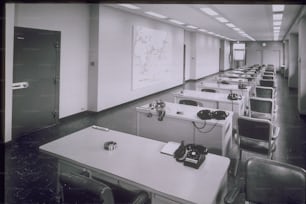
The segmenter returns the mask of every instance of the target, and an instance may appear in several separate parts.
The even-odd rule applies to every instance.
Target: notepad
[[[166,143],[161,150],[161,153],[166,154],[172,156],[173,156],[175,151],[177,150],[180,145],[180,143],[169,141],[171,142]]]

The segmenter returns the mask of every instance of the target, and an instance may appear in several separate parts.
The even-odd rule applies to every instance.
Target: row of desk
[[[201,84],[196,90],[185,90],[181,92],[173,93],[174,103],[166,102],[164,107],[165,115],[161,121],[156,110],[148,104],[143,105],[136,108],[137,116],[137,131],[136,135],[105,129],[98,129],[91,127],[86,128],[39,147],[41,151],[58,159],[58,173],[70,173],[79,174],[85,171],[89,173],[92,178],[98,178],[131,190],[141,189],[149,193],[152,204],[172,204],[176,203],[185,204],[216,204],[223,203],[223,198],[227,190],[227,172],[230,162],[227,154],[232,144],[232,130],[236,125],[236,120],[239,115],[243,116],[252,86],[248,85],[243,89],[239,89],[237,85],[240,80],[233,78],[229,78],[232,84],[221,84],[216,81]],[[186,144],[201,144],[209,148],[209,152],[199,169],[190,168],[179,163],[171,156],[161,153],[162,148],[170,141],[180,142],[184,140]],[[204,109],[215,111],[219,109],[225,110],[227,117],[223,120],[212,119],[208,120],[202,120],[197,117],[197,113]],[[204,107],[198,107],[180,104],[177,102],[182,99],[192,99],[201,103]],[[103,148],[104,142],[113,141],[117,142],[117,148],[112,151],[108,151]],[[241,100],[230,100],[226,97],[232,92],[242,95]],[[219,93],[199,92],[203,88],[215,88]],[[241,74],[242,70],[237,70],[235,74]]]

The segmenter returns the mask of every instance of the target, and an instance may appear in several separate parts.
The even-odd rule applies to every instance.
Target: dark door
[[[13,80],[13,98],[12,135],[13,139],[48,126],[56,124],[58,120],[59,94],[59,70],[60,32],[26,28],[15,27],[14,38],[14,57]]]

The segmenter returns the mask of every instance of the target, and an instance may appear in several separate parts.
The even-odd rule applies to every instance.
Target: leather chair
[[[244,193],[244,200],[252,203],[269,204],[306,204],[306,171],[302,168],[288,164],[270,160],[257,158],[251,158],[246,162],[245,169],[244,183],[239,183],[231,189],[224,199],[225,203],[228,204],[237,203],[236,200],[240,193]]]
[[[121,190],[127,198],[126,194],[130,194],[130,200],[126,201],[117,200],[113,193],[113,189],[107,184],[80,174],[73,174],[63,173],[59,175],[59,180],[61,187],[61,203],[70,204],[84,204],[82,203],[109,204],[127,203],[134,204],[145,204],[149,202],[149,197],[147,193],[143,191],[138,192],[137,194],[132,197],[132,193],[124,189],[124,192],[121,188]]]
[[[183,99],[179,101],[179,104],[182,104],[194,106],[198,106],[202,107],[202,104],[196,101],[185,99]]]
[[[274,76],[270,75],[264,75],[263,74],[262,79],[270,80],[274,80]]]
[[[266,79],[262,79],[259,81],[259,85],[262,86],[275,88],[275,81],[273,80]]]
[[[274,121],[275,117],[275,110],[274,99],[263,98],[255,97],[250,97],[250,107],[249,116],[253,118],[268,119],[266,120]]]
[[[277,110],[276,98],[276,94],[275,89],[270,87],[256,86],[255,89],[255,97],[262,98],[272,99],[273,101],[274,106],[273,109],[275,113]]]
[[[279,128],[274,126],[269,120],[252,118],[244,116],[239,116],[237,123],[238,127],[237,128],[237,132],[235,136],[235,140],[238,145],[239,149],[239,160],[241,160],[242,152],[243,151],[251,152],[259,154],[265,155],[272,160],[273,154],[276,148],[275,140],[277,139],[279,132]]]

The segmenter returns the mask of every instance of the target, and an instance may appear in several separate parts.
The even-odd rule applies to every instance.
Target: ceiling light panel
[[[230,22],[228,20],[222,17],[216,17],[217,20],[222,23],[225,23]]]
[[[148,12],[144,12],[147,14],[155,17],[164,19],[168,17],[165,16],[151,11],[146,11]]]
[[[283,12],[284,11],[284,7],[286,6],[282,5],[272,5],[272,8],[273,12]]]
[[[182,22],[177,20],[171,19],[169,21],[176,24],[181,25],[186,24]]]
[[[127,8],[137,10],[135,9],[140,9],[140,8],[134,5],[130,4],[118,4],[119,6],[126,7]]]
[[[219,14],[210,8],[204,7],[205,8],[200,8],[202,11],[211,16],[216,16]]]
[[[230,23],[226,23],[227,26],[231,28],[237,27],[234,25],[235,24]]]
[[[281,25],[281,21],[273,21],[273,25],[276,26],[280,26]]]
[[[274,21],[281,20],[282,20],[283,16],[283,14],[281,13],[276,13],[274,14],[273,15],[273,19]]]
[[[199,31],[203,32],[207,32],[207,30],[203,29],[199,29]]]
[[[193,29],[197,29],[198,27],[190,25],[188,25],[185,27]]]

